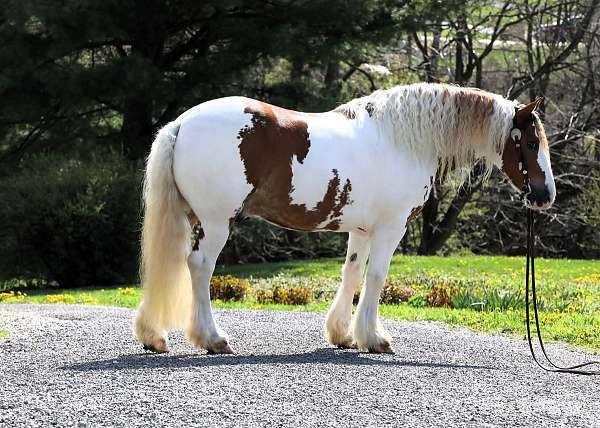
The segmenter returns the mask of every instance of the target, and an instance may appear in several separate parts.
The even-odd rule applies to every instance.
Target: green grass
[[[499,281],[520,279],[524,274],[524,257],[476,256],[472,255],[447,257],[437,256],[399,256],[394,256],[390,269],[390,274],[406,274],[410,275],[423,274],[443,274],[451,276],[466,277],[478,276]],[[312,276],[339,277],[343,258],[334,258],[309,261],[300,260],[287,262],[236,265],[217,268],[215,274],[229,274],[240,277],[250,277],[265,278],[280,274],[292,276]],[[593,274],[600,274],[600,261],[560,259],[549,259],[537,258],[536,263],[536,271],[539,277],[550,280],[571,280],[575,278]]]
[[[9,334],[9,332],[4,330],[0,330],[0,338],[7,337]]]
[[[600,353],[600,261],[538,259],[536,263],[539,293],[547,310],[541,312],[544,337],[549,341],[561,341],[585,347]],[[407,256],[395,256],[390,269],[390,275],[404,274],[413,277],[422,276],[435,283],[437,277],[465,280],[468,288],[474,279],[477,285],[466,291],[486,295],[491,291],[502,293],[522,293],[524,272],[524,258],[479,256],[431,257]],[[399,305],[380,305],[380,312],[383,317],[403,320],[422,321],[439,321],[484,332],[508,334],[523,338],[525,330],[523,309],[490,310],[456,309],[441,307],[416,306],[404,303]],[[229,274],[250,279],[253,284],[271,286],[282,281],[284,277],[306,278],[309,284],[321,284],[324,280],[328,288],[335,287],[343,259],[326,259],[322,260],[239,265],[219,268],[215,274]],[[0,302],[88,304],[136,308],[140,298],[140,290],[137,286],[103,288],[34,290],[25,294],[0,295]],[[260,304],[250,299],[240,302],[214,302],[214,307],[325,312],[330,304],[330,293],[306,305]]]

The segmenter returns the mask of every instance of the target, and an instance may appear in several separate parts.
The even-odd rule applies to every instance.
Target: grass
[[[421,274],[443,274],[451,276],[465,277],[480,276],[500,282],[504,280],[512,281],[524,277],[524,259],[520,257],[480,256],[454,256],[450,257],[434,256],[406,256],[398,255],[393,258],[389,273],[393,275],[398,274],[414,275]],[[310,261],[299,260],[286,262],[251,264],[217,267],[215,274],[219,275],[228,274],[240,277],[252,277],[265,278],[280,274],[292,276],[301,276],[338,277],[343,260],[342,258],[333,258]],[[600,275],[600,261],[561,259],[549,259],[537,258],[536,263],[536,270],[538,277],[550,280],[568,280],[593,274]]]
[[[480,256],[428,257],[410,256],[395,256],[390,269],[391,276],[402,274],[402,278],[421,278],[415,284],[417,294],[426,296],[433,286],[446,280],[459,281],[464,293],[476,300],[489,300],[488,310],[475,310],[482,306],[467,306],[460,309],[445,307],[428,307],[423,299],[418,302],[379,306],[381,315],[386,318],[416,321],[439,321],[470,328],[478,331],[508,334],[523,337],[525,330],[522,301],[524,270],[524,258]],[[600,353],[600,261],[537,259],[536,264],[539,291],[544,309],[541,313],[544,337],[549,341],[561,341],[581,346]],[[214,306],[220,308],[237,308],[326,312],[338,281],[342,259],[325,259],[323,260],[239,265],[219,268],[215,274],[222,275],[227,274],[249,279],[253,286],[263,288],[291,280],[300,281],[308,286],[317,288],[310,303],[303,305],[291,305],[267,303],[262,304],[248,298],[240,302],[215,301]],[[0,293],[0,302],[87,304],[136,308],[140,298],[140,289],[136,286],[126,287],[36,290],[26,293]],[[502,305],[502,299],[507,295],[509,304]],[[492,300],[501,300],[495,307]]]
[[[9,334],[9,332],[4,330],[0,330],[0,338],[7,337]]]

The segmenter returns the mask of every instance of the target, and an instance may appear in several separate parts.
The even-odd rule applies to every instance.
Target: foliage
[[[257,302],[261,304],[266,304],[272,302],[273,302],[273,292],[262,288],[257,288],[254,293],[254,297]]]
[[[219,263],[227,264],[238,263],[247,263],[280,260],[307,259],[337,256],[344,254],[348,235],[339,233],[302,233],[276,227],[256,219],[248,219],[236,224],[233,228],[228,241],[219,258]]]
[[[303,1],[279,0],[270,2],[233,0],[196,2],[188,0],[173,2],[160,0],[140,5],[133,1],[70,0],[62,2],[59,9],[44,1],[7,0],[0,12],[0,67],[3,71],[2,83],[4,102],[0,109],[0,135],[10,136],[8,149],[19,151],[32,145],[67,147],[76,140],[80,149],[100,138],[122,148],[133,158],[143,157],[157,128],[200,101],[227,95],[265,95],[292,108],[309,100],[314,108],[331,94],[315,78],[314,70],[326,68],[328,63],[362,55],[371,43],[391,38],[400,30],[415,24],[415,10],[406,3],[393,1],[333,0]],[[268,72],[283,59],[287,61],[288,68],[279,67],[286,79],[273,79]],[[440,13],[455,2],[436,2],[435,12]],[[428,17],[432,12],[419,12]]]
[[[30,289],[45,289],[59,286],[58,283],[54,281],[49,281],[41,279],[35,278],[10,278],[10,279],[0,282],[0,291],[12,291]]]
[[[420,81],[438,81],[479,87],[525,101],[538,94],[548,99],[541,113],[548,132],[559,193],[554,208],[540,216],[538,253],[550,257],[600,258],[600,150],[598,133],[600,114],[598,75],[600,68],[600,28],[591,17],[599,1],[559,0],[553,2],[428,0],[415,2],[386,0],[240,1],[170,2],[159,0],[141,6],[133,1],[67,0],[60,7],[38,0],[7,0],[0,12],[0,90],[4,102],[0,107],[0,196],[5,204],[1,210],[0,280],[12,277],[56,281],[62,286],[121,283],[136,280],[139,232],[139,160],[143,158],[157,129],[188,108],[208,99],[230,95],[251,96],[286,107],[314,111],[331,109],[342,102],[389,86]],[[412,222],[401,245],[402,253],[453,254],[466,250],[481,254],[523,254],[525,226],[522,203],[499,172],[485,184],[474,169],[471,187],[460,190],[438,183],[424,210],[424,218]],[[343,256],[347,234],[292,232],[251,219],[236,224],[218,262],[228,264]],[[422,305],[424,294],[418,286],[410,304]],[[131,163],[106,152],[107,146],[129,158]],[[1,286],[20,290],[28,284]]]
[[[427,304],[432,307],[452,307],[452,298],[456,293],[456,289],[453,285],[448,283],[443,282],[441,283],[434,283],[427,295]]]
[[[310,292],[308,288],[303,286],[289,286],[285,287],[278,284],[273,286],[272,293],[272,299],[273,303],[279,304],[296,305],[305,305],[309,302],[310,298]]]
[[[407,284],[402,279],[397,277],[389,277],[386,282],[382,290],[380,298],[380,303],[385,304],[397,304],[409,301],[415,294],[414,288]]]
[[[224,276],[212,276],[210,283],[210,293],[212,299],[218,299],[224,301],[243,301],[249,291],[250,287],[248,280],[237,278],[230,275]]]
[[[4,292],[0,292],[0,302],[3,303],[19,303],[25,301],[27,294],[20,291],[8,291]]]
[[[108,153],[102,157],[94,156],[87,160],[75,160],[62,156],[38,156],[25,159],[10,177],[0,178],[0,198],[3,202],[0,212],[0,240],[4,243],[0,248],[0,271],[2,277],[39,278],[43,281],[56,281],[61,287],[97,284],[112,284],[135,280],[137,276],[138,240],[140,200],[140,177],[138,172],[118,156]]]
[[[401,275],[393,274],[388,284],[410,287],[415,293],[405,303],[380,305],[381,316],[410,320],[436,320],[469,327],[478,330],[523,335],[523,295],[522,272],[514,269],[515,259],[507,257],[472,257],[396,257],[391,268],[392,273],[401,268],[408,273]],[[551,260],[539,259],[538,287],[544,336],[550,340],[560,340],[590,348],[600,352],[600,279],[596,262],[579,260]],[[246,266],[245,272],[249,286],[243,301],[231,301],[214,300],[215,307],[326,311],[340,279],[328,271],[339,272],[339,260],[302,263],[308,270],[294,276],[288,275],[295,270],[293,265],[286,270],[262,264]],[[1,303],[68,303],[121,306],[135,308],[141,297],[140,289],[134,286],[102,289],[32,290],[26,294],[19,291],[0,293]],[[430,307],[427,299],[432,289],[436,289],[436,296],[446,295],[448,290],[454,290],[450,306]],[[272,276],[272,272],[280,269],[280,274]],[[299,290],[291,293],[291,300],[289,289]],[[413,260],[420,269],[412,265]]]

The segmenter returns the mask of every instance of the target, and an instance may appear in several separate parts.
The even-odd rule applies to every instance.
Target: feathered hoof
[[[358,347],[356,343],[351,339],[348,339],[346,340],[336,344],[337,348],[342,349],[357,349]]]
[[[166,331],[161,331],[155,328],[152,328],[144,319],[141,312],[139,312],[134,321],[134,331],[135,335],[145,350],[147,350],[158,353],[165,353],[169,351],[167,343],[167,335]]]
[[[389,342],[385,341],[381,343],[370,347],[369,346],[368,351],[371,353],[380,353],[391,354],[395,354],[395,351]]]
[[[143,349],[146,350],[156,353],[165,353],[169,352],[169,350],[165,339],[161,338],[153,343],[147,344],[143,344]]]
[[[224,340],[217,342],[208,346],[207,349],[207,353],[212,355],[217,354],[234,354],[234,350],[233,349],[229,344],[227,340]]]

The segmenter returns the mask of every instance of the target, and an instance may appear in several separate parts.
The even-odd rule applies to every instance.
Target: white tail
[[[133,327],[139,340],[145,345],[151,346],[160,337],[166,338],[165,332],[172,329],[184,328],[189,321],[192,302],[190,273],[187,264],[187,256],[189,252],[191,229],[186,213],[189,207],[179,192],[175,182],[172,169],[175,143],[180,125],[172,122],[160,130],[152,146],[151,152],[147,160],[143,192],[145,205],[142,238],[141,275],[143,290],[143,297]]]

